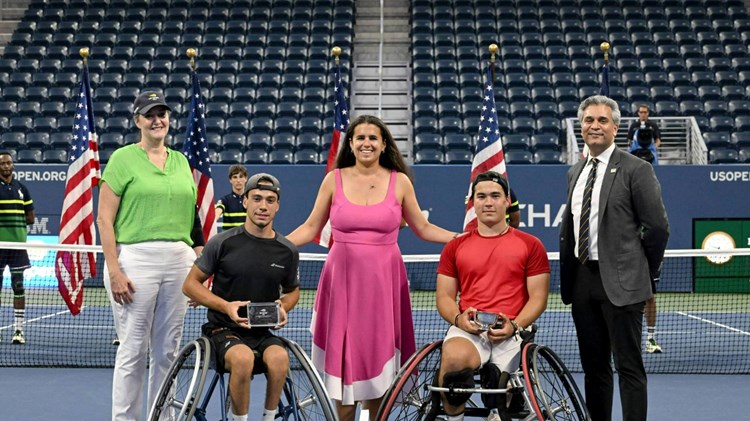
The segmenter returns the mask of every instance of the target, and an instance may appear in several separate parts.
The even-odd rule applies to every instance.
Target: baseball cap
[[[247,195],[248,191],[255,189],[266,190],[275,192],[280,197],[280,184],[277,178],[269,174],[265,173],[258,173],[249,178],[248,179],[245,184],[245,189],[243,195]],[[259,184],[263,182],[266,184]]]
[[[133,114],[136,115],[140,114],[142,115],[147,113],[148,111],[157,106],[165,106],[169,111],[173,110],[168,106],[162,93],[154,91],[147,91],[140,93],[134,102],[133,109]]]
[[[477,175],[472,184],[472,190],[471,195],[474,196],[474,191],[475,187],[479,182],[486,181],[492,181],[501,185],[506,196],[508,195],[509,188],[507,179],[503,176],[497,172],[493,171],[488,171]]]

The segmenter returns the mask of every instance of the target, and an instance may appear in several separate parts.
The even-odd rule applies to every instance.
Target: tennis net
[[[89,247],[26,243],[0,243],[0,253],[20,249],[27,250],[33,267],[25,272],[25,293],[26,307],[24,328],[26,345],[10,344],[15,327],[9,271],[5,268],[0,311],[0,366],[83,367],[113,367],[116,348],[112,343],[115,333],[110,305],[102,280],[104,258],[99,247]],[[750,361],[746,354],[750,347],[750,248],[729,251],[673,250],[667,251],[661,280],[657,288],[657,338],[664,351],[660,354],[644,354],[647,372],[656,373],[750,374]],[[405,260],[409,278],[417,345],[442,338],[449,324],[437,314],[434,293],[438,255],[406,255]],[[548,308],[537,322],[539,329],[535,342],[548,345],[558,353],[572,371],[580,371],[577,341],[569,307],[562,304],[559,295],[559,259],[557,253],[549,253],[552,270]],[[83,309],[77,317],[71,314],[60,295],[54,267],[54,258],[58,250],[91,250],[97,252],[98,277],[85,281]],[[309,328],[315,291],[325,258],[325,254],[301,254],[300,272],[302,292],[299,304],[290,314],[290,323],[278,332],[300,344],[309,354],[311,339]],[[206,321],[206,308],[189,308],[185,321],[183,343],[200,335],[200,326]],[[371,334],[377,335],[377,325]]]

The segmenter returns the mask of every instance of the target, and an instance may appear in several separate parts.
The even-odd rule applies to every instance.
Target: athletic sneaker
[[[662,349],[660,345],[653,338],[646,341],[646,352],[649,353],[662,353]]]
[[[112,340],[112,345],[114,346],[118,346],[120,345],[120,341],[118,336],[114,336],[116,337]]]
[[[26,342],[23,331],[19,330],[16,330],[13,335],[12,338],[12,344],[25,344]]]

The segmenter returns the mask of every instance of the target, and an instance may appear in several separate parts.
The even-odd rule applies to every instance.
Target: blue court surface
[[[0,411],[2,420],[25,420],[100,421],[109,419],[111,407],[111,381],[112,369],[55,369],[33,368],[0,368]],[[747,419],[746,404],[748,384],[748,376],[718,375],[650,375],[649,380],[649,419],[658,421],[667,420]],[[259,419],[265,387],[263,378],[257,377],[252,386],[250,419]],[[616,398],[613,421],[621,421],[620,408]],[[217,415],[211,414],[210,420],[218,419]],[[582,380],[578,374],[577,379],[580,385]]]

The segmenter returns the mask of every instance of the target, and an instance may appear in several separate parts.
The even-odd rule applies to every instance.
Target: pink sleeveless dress
[[[403,210],[395,195],[396,172],[391,172],[388,193],[382,202],[368,206],[356,205],[349,202],[343,192],[340,170],[335,169],[336,189],[329,214],[334,241],[322,271],[314,306],[311,329],[313,335],[312,358],[315,365],[324,375],[325,386],[333,399],[341,400],[343,404],[381,397],[386,391],[400,366],[415,352],[415,340],[406,270],[397,241]]]

